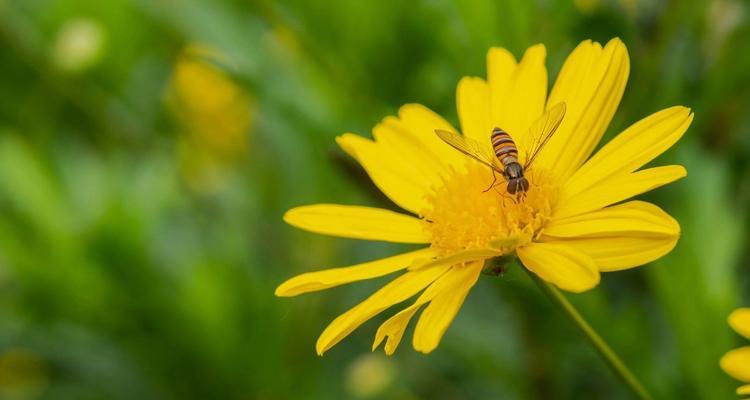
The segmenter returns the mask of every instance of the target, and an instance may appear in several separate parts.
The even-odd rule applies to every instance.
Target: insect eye
[[[515,194],[518,188],[518,181],[515,179],[513,179],[509,181],[507,187],[507,191],[511,194]]]

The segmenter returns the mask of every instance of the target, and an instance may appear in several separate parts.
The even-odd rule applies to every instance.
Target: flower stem
[[[576,325],[615,373],[633,392],[638,398],[645,399],[652,399],[652,397],[644,387],[622,361],[619,357],[588,323],[558,289],[540,278],[532,272],[524,268],[539,287],[544,292],[549,296],[551,300],[557,304]]]

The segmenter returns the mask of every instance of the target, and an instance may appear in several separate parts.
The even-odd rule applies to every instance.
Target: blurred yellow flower
[[[456,132],[448,122],[421,104],[404,105],[396,116],[386,118],[373,129],[374,141],[349,133],[339,136],[338,144],[361,164],[381,191],[411,215],[369,207],[322,204],[298,207],[287,212],[283,219],[292,226],[318,233],[350,238],[430,245],[426,248],[358,265],[303,274],[281,284],[276,290],[277,296],[292,296],[406,270],[363,302],[335,319],[322,333],[316,345],[318,355],[325,352],[374,315],[422,292],[413,304],[386,320],[375,333],[374,349],[386,338],[385,353],[394,353],[411,318],[424,306],[413,333],[413,347],[427,354],[435,349],[488,260],[517,255],[525,267],[541,278],[571,292],[583,292],[598,285],[601,272],[619,271],[648,263],[670,252],[680,236],[680,224],[657,206],[643,201],[623,201],[686,176],[686,169],[676,165],[639,169],[671,147],[684,134],[694,117],[689,109],[678,106],[659,111],[630,126],[592,156],[619,104],[629,73],[629,56],[623,43],[615,38],[605,46],[585,40],[569,55],[549,95],[547,91],[546,49],[542,44],[530,47],[519,62],[504,48],[491,48],[487,56],[488,80],[465,76],[457,86],[457,107],[463,134],[490,148],[489,134],[496,125],[511,133],[522,155],[532,146],[529,128],[552,104],[567,103],[567,113],[559,128],[526,174],[532,186],[521,200],[508,195],[504,184],[485,192],[494,178],[491,170],[456,151],[434,135],[435,128]]]
[[[208,47],[194,44],[184,48],[175,65],[171,87],[170,97],[174,110],[186,133],[183,144],[184,165],[187,179],[195,188],[209,189],[216,184],[223,168],[246,153],[248,130],[252,122],[253,101],[218,64],[226,64],[226,59],[221,53]]]
[[[396,375],[396,371],[392,361],[379,354],[364,354],[355,359],[348,368],[347,373],[346,385],[350,394],[357,398],[373,398],[384,392],[392,383]]]
[[[737,389],[737,394],[742,395],[750,395],[750,346],[746,346],[741,348],[730,351],[724,355],[720,361],[720,365],[725,372],[734,378],[747,384]],[[736,310],[730,315],[728,320],[730,325],[734,330],[745,338],[750,339],[750,308],[741,308]]]
[[[62,25],[57,33],[52,51],[52,60],[57,68],[63,71],[71,73],[76,73],[81,72],[95,65],[102,57],[106,49],[105,42],[105,33],[103,27],[97,20],[86,18],[75,18],[67,21]]]
[[[595,10],[601,6],[601,5],[599,0],[573,0],[573,4],[580,13],[585,14],[592,14]]]

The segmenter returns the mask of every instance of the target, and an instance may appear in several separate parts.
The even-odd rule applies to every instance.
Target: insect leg
[[[496,185],[493,187],[495,191],[499,196],[503,197],[507,196],[507,193],[501,192],[498,188],[499,185]]]
[[[503,207],[505,208],[509,207],[506,204],[506,200],[509,200],[513,203],[515,203],[515,200],[514,196],[507,193],[503,193],[505,194],[501,194],[502,202]]]
[[[495,186],[497,180],[496,173],[494,169],[492,169],[493,179],[493,180],[490,186],[482,192],[485,193],[487,192]]]

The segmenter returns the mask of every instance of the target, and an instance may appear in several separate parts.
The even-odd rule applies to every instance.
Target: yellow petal
[[[543,45],[538,44],[528,49],[518,65],[513,57],[507,50],[500,48],[492,48],[488,53],[487,59],[488,79],[490,90],[490,115],[491,127],[498,126],[509,132],[520,149],[528,148],[529,140],[527,133],[530,126],[544,112],[547,90],[547,71],[545,65],[546,50]],[[485,132],[484,140],[488,140],[489,132]]]
[[[491,122],[500,126],[504,122],[509,122],[502,108],[510,102],[503,94],[509,93],[512,80],[518,65],[514,56],[506,48],[494,47],[487,52],[487,79],[489,86],[491,103]],[[510,129],[510,126],[503,129]]]
[[[436,251],[428,248],[347,267],[334,268],[320,271],[305,273],[292,278],[279,285],[275,292],[275,296],[286,297],[295,296],[301,294],[325,289],[349,283],[383,276],[407,267],[416,259],[437,257]]]
[[[599,272],[593,260],[586,254],[572,247],[557,243],[531,243],[517,249],[517,253],[524,266],[546,281],[554,284],[562,289],[573,292],[583,292],[596,286],[600,279]]]
[[[372,348],[373,352],[378,347],[383,340],[387,338],[384,348],[386,355],[392,355],[399,345],[408,324],[413,316],[426,301],[422,301],[421,297],[416,303],[396,314],[387,320],[378,328]]]
[[[728,374],[734,378],[743,382],[750,382],[750,346],[740,348],[730,351],[723,356],[720,361],[721,368]]]
[[[738,333],[746,338],[750,339],[750,308],[741,308],[734,311],[729,317],[729,323],[732,328]]]
[[[425,304],[430,301],[438,294],[445,290],[450,290],[463,278],[463,274],[456,271],[461,266],[454,266],[447,272],[429,286],[412,305],[396,314],[384,322],[377,331],[372,348],[374,351],[387,336],[385,348],[385,354],[392,355],[398,346],[409,322],[416,312]]]
[[[369,139],[353,133],[345,133],[339,136],[335,139],[340,148],[350,156],[359,162],[356,150],[361,147],[374,145],[373,141]]]
[[[739,395],[750,395],[750,384],[746,385],[745,385],[738,388],[736,392]]]
[[[457,314],[470,290],[476,282],[483,267],[483,262],[475,262],[462,266],[454,267],[450,274],[451,282],[438,292],[425,309],[419,319],[414,332],[413,341],[414,349],[423,353],[429,353],[437,347],[446,330]]]
[[[434,281],[451,267],[440,266],[407,272],[392,281],[359,304],[337,318],[329,324],[320,336],[316,344],[317,353],[321,355],[344,338],[355,329],[375,315],[395,304],[403,301],[411,297]]]
[[[652,168],[610,178],[588,189],[578,193],[572,193],[567,189],[567,185],[563,186],[562,193],[554,212],[553,219],[568,217],[596,210],[617,203],[675,181],[687,175],[685,167],[673,165]]]
[[[373,128],[373,135],[381,152],[387,153],[389,158],[394,158],[407,165],[415,175],[419,175],[424,182],[423,186],[428,187],[442,185],[442,177],[448,166],[443,160],[430,150],[421,139],[408,130],[404,129],[396,117],[387,117]],[[436,140],[440,140],[433,130],[431,134]]]
[[[489,86],[483,79],[475,77],[464,77],[459,82],[457,89],[457,109],[462,131],[464,135],[475,140],[489,149],[491,145],[489,140],[492,128],[490,118],[490,113]]]
[[[660,258],[672,251],[678,241],[679,236],[657,238],[653,237],[613,237],[591,238],[557,239],[546,237],[542,239],[547,243],[557,243],[569,246],[585,253],[592,258],[600,271],[609,272],[627,269],[643,265]]]
[[[602,137],[618,106],[626,84],[629,72],[629,57],[624,44],[618,39],[613,39],[603,49],[599,43],[584,41],[570,54],[563,66],[550,94],[547,104],[552,105],[565,101],[567,107],[566,116],[555,135],[540,154],[534,163],[556,173],[562,181],[570,176],[590,155]]]
[[[427,259],[417,260],[409,266],[409,270],[413,270],[422,268],[431,267],[437,265],[453,265],[476,260],[482,260],[499,256],[503,254],[503,251],[498,249],[471,249],[460,251],[441,257],[436,257],[432,259]]]
[[[621,204],[575,216],[559,219],[553,219],[547,223],[543,231],[544,235],[560,238],[594,238],[618,236],[637,237],[652,237],[677,236],[680,232],[679,223],[661,209],[653,204],[641,201],[631,201]]]
[[[465,163],[465,157],[439,139],[435,133],[435,129],[440,129],[453,132],[458,132],[453,126],[440,116],[425,106],[418,104],[409,104],[402,106],[399,110],[399,118],[391,121],[396,128],[410,132],[424,145],[423,149],[433,154],[440,160],[442,164],[451,165],[456,167],[461,166]]]
[[[671,147],[676,141],[680,139],[693,120],[693,115],[688,108],[679,106],[666,109],[653,114],[632,125],[608,143],[580,168],[564,185],[564,192],[571,194],[577,194],[606,181],[612,177],[620,176],[633,172],[658,156]]]
[[[471,250],[452,254],[446,257],[433,260],[426,260],[420,263],[413,264],[409,269],[429,268],[439,266],[453,265],[452,269],[431,285],[417,300],[414,304],[385,321],[377,331],[373,347],[373,351],[387,337],[388,339],[385,346],[386,355],[391,355],[397,347],[410,320],[420,307],[431,300],[437,295],[443,292],[452,292],[465,283],[466,275],[471,269],[463,265],[478,259],[482,259],[469,265],[479,265],[480,272],[486,258],[493,257],[501,254],[496,250]]]
[[[430,236],[422,229],[422,222],[417,218],[387,210],[369,207],[326,204],[319,204],[315,205],[303,206],[288,210],[283,219],[289,224],[302,229],[317,233],[348,238],[403,243],[430,243]]]
[[[341,148],[355,158],[365,170],[379,190],[400,207],[415,214],[419,214],[419,212],[429,205],[425,201],[425,195],[430,189],[432,177],[423,173],[424,169],[417,168],[413,165],[409,165],[408,160],[400,158],[387,147],[354,134],[347,133],[336,139]]]
[[[545,229],[541,240],[546,243],[555,243],[567,245],[585,253],[593,259],[599,270],[608,272],[630,268],[642,265],[658,259],[671,251],[679,240],[680,228],[678,222],[654,204],[638,201],[633,201],[592,212],[562,219],[553,219]]]

